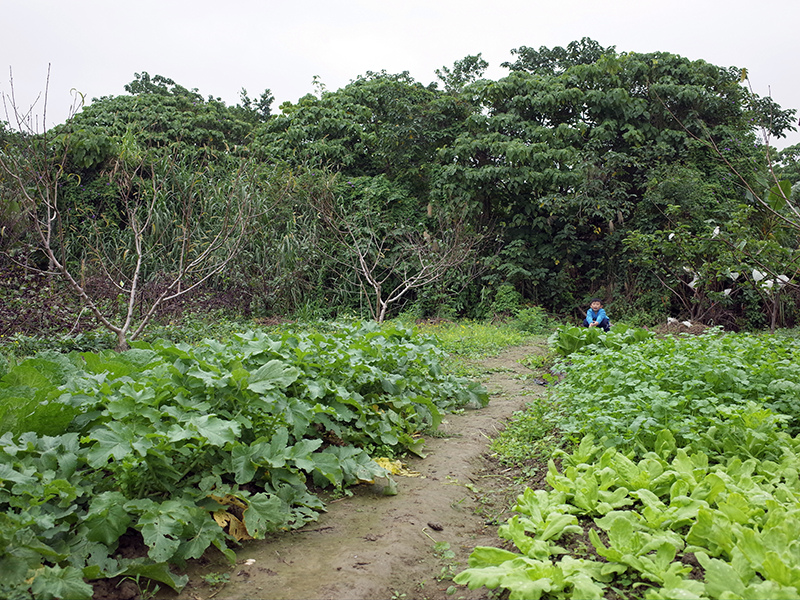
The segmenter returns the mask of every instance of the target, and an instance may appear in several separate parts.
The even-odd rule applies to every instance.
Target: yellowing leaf
[[[232,505],[243,509],[247,508],[248,505],[240,499],[230,494],[227,494],[223,497],[217,496],[212,494],[208,494],[208,498],[209,497],[220,504],[224,506]]]
[[[408,470],[402,462],[398,460],[394,460],[384,457],[381,457],[373,459],[378,465],[394,475],[399,475],[409,477],[416,477],[421,476],[419,472]]]
[[[226,511],[222,510],[212,513],[213,518],[221,528],[228,527],[228,533],[238,541],[249,540],[254,539],[249,534],[244,524],[237,517]]]

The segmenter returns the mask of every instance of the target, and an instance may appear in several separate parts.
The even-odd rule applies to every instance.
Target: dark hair
[[[603,301],[599,298],[593,298],[590,300],[590,304],[595,303],[593,302],[598,302],[602,304],[603,304]]]

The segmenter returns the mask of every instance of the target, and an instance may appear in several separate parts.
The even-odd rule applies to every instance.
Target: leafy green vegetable
[[[372,459],[372,453],[421,452],[419,432],[439,424],[442,413],[470,401],[484,405],[489,398],[482,387],[444,374],[439,363],[445,357],[431,342],[402,327],[367,325],[338,326],[330,333],[288,333],[272,336],[257,331],[234,335],[228,345],[209,340],[199,344],[141,343],[126,353],[43,354],[11,367],[0,382],[0,407],[15,425],[0,437],[0,510],[0,590],[31,591],[35,597],[90,597],[91,589],[82,580],[124,575],[149,577],[179,590],[188,579],[171,574],[167,566],[199,557],[212,545],[234,561],[232,546],[240,540],[263,537],[267,532],[295,528],[317,518],[324,505],[307,483],[340,488],[384,476],[387,472]],[[125,533],[138,530],[147,548],[147,557],[121,559],[115,553]],[[14,404],[21,394],[35,398],[32,402]],[[16,434],[24,422],[39,428]]]
[[[714,333],[694,338],[648,339],[624,346],[586,345],[570,354],[564,381],[555,388],[562,406],[571,414],[560,427],[581,441],[571,454],[562,453],[560,467],[551,459],[547,475],[548,490],[525,490],[514,508],[516,515],[498,529],[499,536],[513,543],[520,553],[482,547],[474,550],[469,567],[455,579],[472,587],[506,588],[512,597],[603,597],[611,585],[617,590],[636,585],[645,598],[800,598],[800,437],[791,437],[783,427],[798,431],[798,409],[792,396],[799,380],[794,368],[799,347],[794,340]],[[575,562],[557,542],[565,535],[586,535],[600,557],[606,578],[598,577],[595,564]],[[580,571],[584,588],[568,587],[566,563]],[[690,566],[698,561],[703,570]]]

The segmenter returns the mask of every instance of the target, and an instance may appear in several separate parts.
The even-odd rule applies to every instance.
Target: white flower
[[[791,279],[787,276],[782,274],[776,277],[777,280],[780,288],[783,288],[790,280]]]
[[[729,275],[732,280],[737,280],[740,274],[739,272],[729,272]]]
[[[712,238],[713,238],[719,235],[720,231],[720,227],[718,225],[714,230],[712,234]]]
[[[689,321],[683,321],[682,324],[688,328],[690,328],[692,325],[693,324]]]
[[[674,232],[669,234],[668,239],[671,240],[674,238],[675,234]]]
[[[732,290],[731,288],[728,288],[724,290],[723,293],[725,296],[729,296],[731,294]]]
[[[762,280],[766,277],[766,274],[757,270],[758,269],[753,269],[752,276],[754,280],[754,281],[758,282]]]

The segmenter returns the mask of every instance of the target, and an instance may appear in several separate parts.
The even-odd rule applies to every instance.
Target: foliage
[[[739,326],[747,313],[738,302],[745,294],[724,280],[724,265],[743,273],[721,242],[746,232],[749,259],[766,244],[771,267],[795,259],[784,251],[795,246],[783,234],[760,241],[741,208],[743,186],[757,196],[767,189],[768,161],[752,132],[763,124],[775,136],[792,127],[794,113],[756,96],[742,85],[747,73],[664,52],[622,53],[586,38],[561,47],[517,47],[508,75],[495,81],[484,78],[486,63],[477,53],[436,71],[445,89],[417,82],[406,73],[368,72],[333,92],[317,82],[317,92],[284,104],[272,115],[270,90],[253,99],[242,89],[240,106],[230,106],[160,75],[137,73],[123,95],[99,98],[46,136],[51,150],[61,155],[65,175],[61,192],[72,230],[64,232],[65,251],[78,253],[99,221],[123,229],[131,224],[117,186],[107,178],[123,156],[150,166],[173,154],[220,174],[232,172],[247,156],[259,162],[257,194],[272,209],[252,219],[263,235],[249,237],[238,259],[214,278],[217,285],[244,291],[265,314],[304,309],[329,317],[336,311],[367,315],[363,283],[352,269],[335,260],[354,248],[321,222],[319,199],[330,195],[358,241],[373,240],[376,248],[442,243],[446,233],[459,228],[485,241],[466,268],[451,269],[448,277],[405,291],[400,310],[417,310],[421,316],[486,318],[493,296],[504,283],[515,286],[523,302],[568,315],[601,287],[631,304],[646,297],[635,310],[693,317]],[[786,294],[770,295],[750,285],[746,306],[760,304],[766,319],[788,326],[794,298]],[[31,241],[12,202],[0,216],[6,229],[0,245],[22,248]],[[777,172],[793,182],[793,153],[777,153]],[[384,298],[406,278],[395,268],[382,285]],[[711,242],[706,234],[731,220],[735,226]],[[700,287],[686,287],[693,279],[682,267],[704,276]],[[176,243],[164,255],[165,267],[174,268]],[[661,280],[673,290],[669,298],[653,292]],[[386,255],[387,262],[409,268],[413,262]],[[681,246],[667,241],[672,232],[687,239]],[[96,264],[87,264],[86,277],[100,275]],[[748,272],[765,270],[750,260]],[[164,211],[162,224],[176,215]],[[733,299],[720,295],[732,288]],[[739,182],[732,172],[746,174]]]
[[[559,425],[564,416],[563,409],[554,397],[543,397],[526,403],[524,410],[516,412],[497,436],[492,439],[491,449],[503,464],[517,465],[529,469],[539,463],[545,463],[565,442],[560,430]]]
[[[557,453],[561,467],[549,460],[546,490],[527,489],[518,497],[513,516],[498,531],[512,549],[477,547],[470,556],[469,567],[453,580],[470,587],[508,590],[510,598],[606,597],[610,593],[627,594],[632,587],[645,598],[709,598],[796,597],[800,592],[800,563],[793,549],[800,524],[800,490],[796,473],[800,464],[800,437],[789,437],[784,426],[797,433],[796,391],[799,380],[795,366],[798,347],[794,338],[715,334],[695,337],[651,339],[613,349],[594,344],[571,353],[565,380],[556,388],[560,408],[569,416],[558,426],[581,439],[573,453]],[[527,431],[536,445],[548,434],[547,421],[529,410],[518,429],[518,437],[498,441],[495,448],[512,451]],[[588,540],[597,556],[575,557],[576,540]]]
[[[739,84],[739,71],[718,68],[703,61],[692,61],[667,53],[619,54],[585,38],[564,48],[520,49],[511,74],[497,81],[477,81],[465,90],[482,110],[471,115],[465,131],[439,153],[442,166],[434,188],[441,194],[465,198],[469,209],[483,222],[502,223],[503,247],[492,262],[493,276],[513,283],[528,298],[549,307],[570,311],[580,300],[578,282],[586,289],[623,280],[632,268],[622,241],[627,231],[649,231],[665,219],[661,207],[645,198],[649,179],[666,165],[683,164],[710,188],[715,190],[722,207],[738,197],[740,191],[731,183],[732,177],[693,136],[706,135],[737,148],[734,164],[751,166],[757,154],[751,130],[751,96]],[[719,211],[716,203],[689,214],[700,221]]]
[[[596,327],[586,327],[564,326],[559,327],[551,335],[548,340],[551,350],[562,357],[567,357],[585,347],[590,346],[597,346],[618,349],[626,345],[644,341],[653,337],[652,333],[644,329],[628,327],[624,324],[616,324],[607,333]]]
[[[777,154],[776,163],[777,178],[781,181],[789,181],[792,186],[792,199],[797,200],[797,192],[795,186],[800,180],[800,144],[796,144],[783,149]]]
[[[460,357],[472,359],[478,359],[495,355],[507,347],[524,343],[530,337],[527,333],[511,326],[477,321],[462,320],[458,322],[441,321],[430,323],[419,323],[418,328],[421,334],[432,336],[436,341],[436,345],[447,353]]]
[[[542,335],[550,333],[553,330],[554,324],[543,309],[537,305],[529,307],[521,308],[515,312],[515,326],[528,333]]]
[[[800,372],[795,366],[798,349],[796,344],[767,336],[727,335],[712,332],[700,336],[670,337],[648,340],[617,348],[595,346],[570,355],[569,375],[559,386],[559,392],[568,402],[569,418],[561,425],[564,431],[577,436],[590,431],[600,437],[606,436],[609,444],[628,450],[652,447],[652,436],[662,429],[669,429],[682,446],[694,443],[723,421],[730,425],[746,415],[742,412],[750,401],[789,418],[789,430],[794,433],[800,431],[799,415],[793,397],[800,382]]]
[[[797,485],[798,447],[796,439],[780,438],[782,462],[744,460],[732,452],[725,463],[714,463],[702,451],[689,454],[664,432],[651,452],[637,462],[612,448],[594,445],[588,435],[574,453],[564,457],[564,469],[560,472],[551,460],[547,479],[552,491],[528,489],[518,497],[514,516],[498,530],[501,537],[512,543],[516,551],[480,546],[471,553],[468,568],[453,579],[474,589],[482,586],[510,590],[510,599],[583,597],[602,598],[609,591],[634,584],[645,591],[645,598],[796,597],[800,590],[800,582],[797,578],[798,558],[792,550],[799,526],[800,492]],[[599,558],[574,558],[561,545],[584,531],[580,519],[592,523],[587,535]],[[700,579],[692,576],[692,567],[680,559],[693,554],[703,568]]]
[[[407,72],[392,74],[381,72],[367,72],[336,92],[325,91],[318,97],[307,95],[294,104],[286,103],[281,107],[282,114],[267,122],[255,132],[253,148],[259,155],[271,160],[287,160],[294,164],[308,164],[314,167],[328,166],[349,177],[385,175],[405,195],[413,195],[426,202],[423,192],[428,184],[432,152],[453,138],[459,124],[468,114],[469,104],[454,97],[424,86],[413,80]]]
[[[663,207],[664,220],[655,231],[638,230],[629,234],[623,243],[632,251],[632,262],[647,269],[672,298],[677,313],[695,322],[707,322],[740,330],[743,319],[741,305],[750,296],[758,296],[758,301],[753,308],[771,321],[771,329],[790,323],[790,314],[779,314],[779,309],[788,294],[782,289],[796,278],[796,229],[791,226],[793,216],[790,203],[788,182],[770,187],[760,196],[767,200],[762,203],[749,190],[737,204],[721,201],[722,190],[684,167],[672,167],[651,178],[648,200]]]
[[[153,149],[179,145],[185,151],[205,148],[214,151],[225,151],[245,144],[253,126],[249,113],[249,107],[228,107],[220,99],[211,97],[206,99],[195,89],[188,89],[163,76],[156,75],[151,78],[147,72],[135,73],[135,79],[124,87],[129,95],[97,97],[64,124],[53,130],[56,142],[68,141],[70,163],[81,170],[102,168],[106,160],[112,159],[125,144],[125,139],[133,136],[139,146],[145,149]]]
[[[560,47],[549,48],[542,46],[538,51],[533,48],[524,46],[512,50],[511,54],[518,57],[513,63],[507,62],[502,65],[513,71],[524,71],[532,73],[545,75],[562,73],[571,67],[595,63],[606,55],[615,56],[615,47],[604,48],[597,42],[585,36],[579,41],[571,41],[566,48]]]
[[[491,305],[492,314],[512,314],[521,308],[523,301],[521,293],[517,291],[513,285],[506,283],[499,286],[495,293],[494,299]]]
[[[384,211],[372,198],[362,197],[357,205],[361,210],[354,211],[347,201],[329,194],[322,194],[313,200],[315,208],[336,243],[330,258],[341,265],[347,275],[355,278],[362,297],[373,319],[380,323],[385,319],[394,305],[406,302],[414,291],[437,284],[451,282],[458,273],[466,277],[475,276],[474,260],[485,236],[472,228],[465,220],[445,215],[433,216],[433,209],[429,206],[426,219],[422,214],[410,214],[400,221],[388,224],[379,215]]]
[[[386,474],[370,457],[377,450],[421,452],[420,431],[438,425],[442,413],[469,402],[483,404],[488,398],[483,388],[441,373],[441,351],[398,326],[379,329],[374,325],[333,326],[331,333],[286,333],[269,336],[258,330],[232,336],[227,345],[209,339],[197,345],[139,342],[127,353],[44,353],[13,366],[0,380],[0,403],[4,433],[0,438],[0,504],[3,510],[0,531],[4,587],[14,590],[29,590],[39,599],[57,576],[70,586],[69,597],[91,597],[82,579],[138,575],[181,589],[187,578],[173,575],[167,566],[198,557],[212,544],[233,561],[231,546],[240,540],[263,537],[266,532],[301,527],[325,508],[310,486],[345,487]],[[120,558],[117,551],[127,531],[139,532],[148,554],[138,558]]]
[[[253,163],[235,161],[229,172],[217,165],[193,161],[188,155],[166,153],[156,160],[147,161],[134,149],[125,150],[102,176],[106,181],[101,195],[89,185],[90,202],[70,202],[70,192],[75,180],[65,164],[70,142],[65,141],[63,148],[50,149],[46,137],[13,148],[0,157],[0,168],[16,185],[15,191],[32,229],[32,243],[47,259],[48,271],[57,273],[102,325],[117,335],[119,349],[125,349],[129,340],[137,337],[162,303],[185,294],[222,271],[238,251],[254,216],[264,210],[258,194],[260,172]],[[87,270],[117,292],[121,304],[104,305],[87,283]],[[158,288],[147,297],[143,288],[149,283]]]
[[[455,61],[452,69],[444,66],[440,69],[436,69],[435,73],[437,77],[442,83],[445,89],[448,93],[455,94],[461,93],[466,85],[483,77],[484,74],[489,65],[482,57],[480,52],[476,55],[469,55],[462,59]]]

